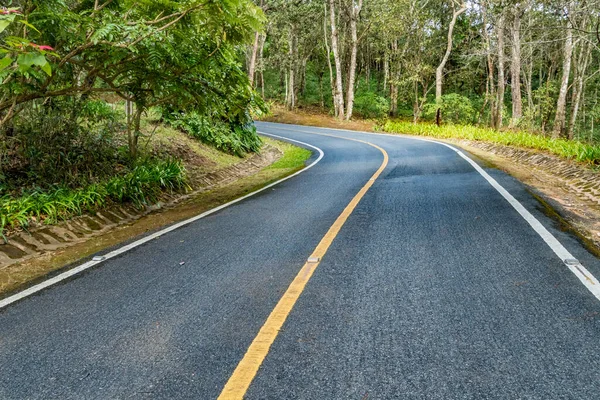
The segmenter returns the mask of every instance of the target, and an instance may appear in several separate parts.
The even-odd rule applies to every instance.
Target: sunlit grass
[[[596,165],[600,163],[600,146],[564,139],[556,139],[532,133],[521,131],[498,131],[490,129],[471,126],[453,125],[444,125],[440,127],[436,125],[423,123],[418,124],[402,121],[388,121],[382,127],[383,131],[391,133],[399,133],[447,139],[464,139],[476,141],[485,141],[509,146],[513,146],[545,151],[563,158]]]
[[[267,169],[291,169],[303,167],[305,164],[306,160],[310,158],[312,152],[306,149],[299,147],[294,146],[286,143],[281,142],[277,145],[284,153],[282,157],[277,161],[268,167]]]

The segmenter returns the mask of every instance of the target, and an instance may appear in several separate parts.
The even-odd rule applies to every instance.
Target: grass
[[[283,151],[284,155],[277,161],[268,167],[267,168],[268,170],[277,169],[295,169],[303,167],[312,154],[312,152],[306,149],[300,147],[294,146],[290,144],[279,142],[277,145],[278,148]],[[272,141],[269,142],[273,145]]]
[[[399,133],[447,139],[464,139],[476,141],[484,141],[506,145],[545,151],[563,158],[593,165],[600,165],[600,146],[564,139],[553,139],[545,136],[523,131],[497,131],[490,129],[471,126],[453,125],[444,125],[440,127],[436,125],[424,123],[414,124],[410,122],[398,121],[387,121],[381,128],[384,132],[393,133]]]
[[[163,191],[173,191],[182,189],[186,187],[186,174],[184,166],[180,161],[172,160],[167,160],[138,165],[133,170],[122,176],[116,176],[104,183],[91,185],[81,189],[56,188],[48,191],[35,190],[18,197],[11,195],[6,195],[0,198],[0,235],[6,240],[4,233],[7,228],[16,229],[26,229],[33,222],[51,224],[87,212],[92,212],[106,206],[109,202],[120,203],[130,202],[138,206],[146,205],[157,200]]]

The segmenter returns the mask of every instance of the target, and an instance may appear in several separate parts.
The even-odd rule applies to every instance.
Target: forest
[[[317,107],[342,119],[395,117],[416,122],[424,121],[485,126],[495,129],[524,129],[553,137],[593,141],[598,139],[600,112],[598,97],[600,59],[598,52],[600,41],[600,3],[596,1],[509,1],[487,0],[465,2],[454,0],[262,0],[257,3],[264,11],[268,21],[263,32],[256,35],[254,44],[247,54],[247,69],[257,89],[265,99],[285,104],[288,109],[300,107]]]

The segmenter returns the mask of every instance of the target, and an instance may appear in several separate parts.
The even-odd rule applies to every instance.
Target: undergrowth
[[[250,121],[244,124],[240,123],[231,123],[227,121],[202,115],[193,112],[185,114],[172,113],[163,118],[165,121],[175,128],[182,130],[192,137],[223,152],[242,157],[248,153],[257,152],[261,149],[262,142],[256,131],[254,124]]]
[[[16,229],[26,229],[33,222],[51,224],[87,212],[92,212],[106,206],[110,203],[132,203],[139,207],[157,201],[162,191],[175,191],[187,188],[185,169],[181,161],[176,160],[146,162],[135,167],[129,172],[122,176],[116,176],[103,183],[93,184],[81,189],[72,189],[64,187],[59,187],[47,190],[35,189],[18,197],[8,194],[0,198],[0,234],[5,238],[4,233],[7,228]]]
[[[486,141],[504,145],[521,147],[546,151],[564,158],[578,161],[594,165],[600,164],[600,146],[564,139],[555,139],[532,133],[521,131],[496,131],[491,129],[461,125],[444,125],[440,127],[436,125],[423,123],[416,124],[403,121],[387,121],[381,128],[384,132],[408,134],[448,139],[452,138],[479,141]]]

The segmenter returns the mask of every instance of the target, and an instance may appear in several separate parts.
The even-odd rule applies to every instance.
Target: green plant
[[[439,127],[435,125],[426,123],[414,124],[409,122],[395,121],[388,121],[381,129],[386,132],[400,133],[441,138],[452,138],[491,142],[511,146],[522,147],[546,151],[564,158],[596,165],[600,164],[600,146],[563,139],[555,139],[523,131],[510,131],[500,132],[492,129],[461,125],[446,125]]]
[[[102,101],[90,101],[67,98],[48,100],[44,105],[24,110],[12,120],[10,125],[0,128],[0,136],[5,138],[0,149],[0,168],[5,186],[10,190],[39,186],[43,189],[48,189],[59,185],[72,188],[81,187],[115,175],[124,164],[128,164],[129,160],[119,150],[118,133],[125,128],[122,119],[109,105]]]
[[[167,160],[165,161],[148,161],[135,167],[132,171],[122,176],[114,177],[103,184],[93,184],[84,188],[74,189],[59,187],[44,191],[40,188],[34,189],[18,197],[7,195],[0,197],[0,235],[4,236],[6,228],[17,229],[25,229],[34,221],[47,224],[54,224],[60,220],[66,219],[87,212],[92,212],[106,206],[109,202],[120,203],[130,202],[139,207],[146,205],[157,200],[163,191],[173,191],[187,189],[185,168],[179,160]]]
[[[214,147],[219,150],[224,152],[242,157],[249,152],[258,152],[262,144],[260,137],[256,133],[256,129],[251,121],[244,123],[235,123],[224,120],[220,118],[213,118],[201,115],[195,111],[190,113],[171,113],[166,121],[176,128],[180,129],[202,142]]]
[[[384,97],[380,96],[373,92],[362,92],[364,93],[359,93],[355,99],[354,106],[355,114],[364,118],[382,118],[386,116],[390,108],[389,100]]]
[[[473,123],[476,117],[476,112],[470,99],[467,97],[454,93],[442,95],[440,106],[443,121],[454,123],[463,124]],[[424,106],[424,115],[427,119],[431,120],[435,119],[435,115],[437,111],[438,105],[435,103],[429,103]]]

